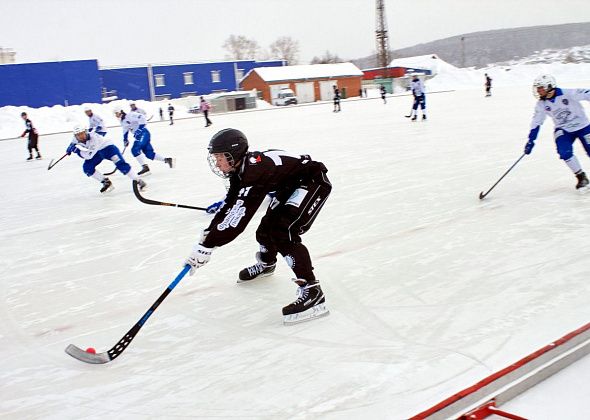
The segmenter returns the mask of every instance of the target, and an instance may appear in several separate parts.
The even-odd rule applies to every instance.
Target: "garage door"
[[[337,81],[333,80],[335,81],[324,81],[320,82],[320,89],[321,99],[322,101],[333,100],[334,93],[333,92],[333,86],[337,85]]]
[[[315,102],[314,83],[312,82],[306,82],[304,83],[296,83],[296,95],[299,103]]]
[[[288,88],[290,87],[289,84],[277,84],[275,85],[270,85],[270,90],[272,103],[273,105],[275,104],[275,100],[278,96],[279,91],[284,88]]]

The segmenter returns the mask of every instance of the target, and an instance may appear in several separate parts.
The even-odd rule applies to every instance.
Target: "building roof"
[[[303,65],[279,67],[260,67],[250,70],[256,72],[265,82],[272,82],[289,80],[313,79],[358,76],[363,76],[363,72],[352,63],[337,63],[335,64],[323,64]]]

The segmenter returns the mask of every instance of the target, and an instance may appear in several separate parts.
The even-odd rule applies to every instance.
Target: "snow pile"
[[[567,63],[543,63],[531,64],[528,61],[511,65],[493,65],[479,69],[470,68],[466,69],[455,67],[447,63],[439,67],[439,71],[433,78],[426,81],[426,86],[429,91],[448,90],[457,90],[483,88],[486,73],[493,79],[492,87],[501,87],[531,85],[535,77],[541,74],[549,73],[555,76],[559,84],[567,84],[573,82],[579,83],[580,80],[590,80],[590,63],[581,63],[577,64]]]

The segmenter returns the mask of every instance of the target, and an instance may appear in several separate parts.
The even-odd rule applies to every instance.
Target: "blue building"
[[[21,64],[6,64],[0,65],[0,106],[25,106],[35,107],[52,106],[57,104],[68,105],[78,105],[84,103],[95,103],[101,101],[101,86],[97,60],[80,60],[78,61],[48,62]]]
[[[220,92],[234,91],[239,89],[238,85],[241,78],[253,68],[282,66],[286,63],[281,60],[267,61],[241,60],[222,62],[177,64],[163,65],[151,65],[136,67],[113,67],[100,69],[103,88],[107,96],[116,95],[119,99],[142,100],[162,100]]]
[[[101,103],[103,96],[116,95],[119,99],[146,100],[171,99],[194,95],[204,95],[215,92],[222,92],[238,90],[238,84],[241,78],[253,68],[286,65],[282,60],[268,61],[242,60],[212,63],[199,63],[160,65],[148,65],[140,67],[124,67],[99,69],[97,60],[80,60],[76,61],[50,62],[0,65],[0,106],[21,106],[38,107],[58,105],[77,105],[85,103]]]

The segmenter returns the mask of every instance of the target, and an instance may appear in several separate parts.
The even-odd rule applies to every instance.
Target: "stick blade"
[[[95,353],[89,353],[72,344],[71,344],[66,347],[65,352],[74,358],[83,362],[91,364],[104,364],[110,362],[111,360],[107,352],[94,354]]]
[[[480,200],[484,198],[485,196],[486,195],[482,192],[480,192],[479,197]]]
[[[52,167],[52,165],[55,159],[51,159],[50,163],[49,164],[47,169],[50,170]]]

